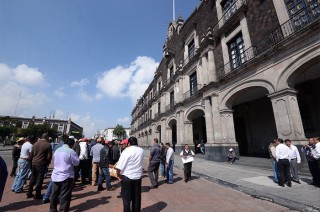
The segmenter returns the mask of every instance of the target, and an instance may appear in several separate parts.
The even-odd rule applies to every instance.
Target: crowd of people
[[[292,181],[300,184],[297,164],[301,164],[301,157],[297,147],[293,145],[290,139],[284,139],[278,138],[273,141],[269,146],[269,151],[273,166],[274,178],[274,182],[283,188],[285,184],[289,187],[293,186],[292,185]],[[312,175],[312,180],[309,184],[320,188],[320,141],[319,137],[308,139],[308,143],[301,148],[301,150],[305,155],[311,175]]]

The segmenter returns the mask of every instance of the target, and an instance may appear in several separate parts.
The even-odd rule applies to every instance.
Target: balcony
[[[237,0],[227,9],[224,11],[222,16],[214,28],[214,32],[223,32],[229,27],[231,27],[234,25],[231,23],[235,22],[232,20],[239,14],[246,11],[248,7],[247,5],[247,1],[245,0]],[[222,34],[224,33],[220,33]]]
[[[191,97],[192,96],[196,95],[202,87],[202,86],[201,84],[197,84],[197,86],[196,86],[192,89],[183,94],[183,100],[185,100]]]
[[[168,105],[166,107],[166,112],[170,111],[171,110],[172,110],[176,103],[174,101],[172,102]]]
[[[320,15],[320,7],[316,1],[314,1],[314,3],[300,11],[300,12],[284,23],[278,28],[272,32],[271,31],[271,35],[273,42],[274,46],[275,45],[288,38],[305,28],[307,26],[319,19]],[[315,6],[316,3],[319,6]],[[320,26],[315,26],[318,27]]]
[[[196,58],[196,56],[198,53],[197,54],[198,48],[196,48],[189,54],[188,55],[184,60],[183,65],[186,66],[189,62],[193,61],[194,58]]]
[[[253,46],[244,51],[240,56],[235,58],[230,62],[226,64],[222,67],[218,69],[218,78],[219,80],[223,78],[230,73],[236,72],[237,71],[245,64],[250,61],[257,56],[257,48]]]

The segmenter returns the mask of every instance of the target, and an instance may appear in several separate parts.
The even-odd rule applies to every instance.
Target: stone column
[[[225,109],[220,111],[220,115],[222,130],[222,142],[225,143],[234,143],[236,142],[235,137],[235,133],[233,115],[233,111],[229,109]]]
[[[207,64],[207,60],[206,55],[203,55],[201,59],[202,59],[202,67],[203,79],[203,83],[207,85],[209,82],[208,69]]]
[[[210,49],[209,47],[208,54],[208,67],[209,83],[212,82],[216,82],[217,80],[217,73],[215,65],[213,49],[212,46]]]
[[[206,98],[204,99],[205,103],[205,117],[206,129],[207,139],[207,143],[212,143],[214,142],[213,133],[213,122],[210,101],[210,99]]]
[[[177,143],[181,145],[185,142],[185,138],[184,131],[185,133],[184,118],[184,112],[181,110],[179,111],[178,112],[177,129],[177,133],[178,139]]]
[[[166,143],[167,141],[167,130],[166,123],[166,119],[161,119],[161,141],[162,143]]]
[[[184,144],[194,145],[193,144],[193,131],[192,122],[190,121],[186,121],[184,124],[185,131]]]
[[[297,93],[295,89],[288,88],[268,95],[272,102],[277,131],[278,137],[282,138],[286,138],[297,141],[301,140],[305,141],[305,135],[299,108],[297,99],[296,95]]]
[[[212,112],[213,123],[214,137],[214,141],[217,142],[221,142],[222,140],[222,129],[220,115],[218,97],[218,96],[214,94],[211,96]]]

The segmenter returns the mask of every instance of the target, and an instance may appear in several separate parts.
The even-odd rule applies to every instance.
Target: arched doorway
[[[175,150],[175,146],[177,143],[177,121],[175,119],[171,119],[168,124],[169,128],[170,128],[169,133],[169,137],[168,135],[169,142],[171,139],[171,143],[174,150]]]
[[[320,132],[320,70],[320,56],[312,59],[304,64],[295,71],[288,79],[288,85],[293,88],[297,90],[297,96],[300,113],[305,135],[307,138],[319,136]]]
[[[158,125],[155,132],[156,136],[156,138],[158,138],[160,144],[161,140],[161,125]]]
[[[237,92],[227,101],[226,106],[232,109],[233,111],[234,124],[236,141],[238,142],[240,156],[244,156],[267,157],[269,156],[268,150],[268,146],[272,140],[277,137],[277,133],[271,100],[266,96],[269,92],[265,87],[257,86],[252,86],[243,89]]]
[[[195,153],[195,154],[200,153],[200,149],[196,147],[196,146],[202,142],[205,143],[207,143],[206,125],[205,120],[205,114],[203,110],[199,109],[195,109],[188,114],[187,118],[192,124],[192,137],[194,145]]]

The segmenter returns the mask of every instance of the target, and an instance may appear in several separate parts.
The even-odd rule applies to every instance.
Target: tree
[[[117,138],[122,139],[126,132],[123,126],[118,124],[117,125],[113,131],[113,134],[117,136]]]

